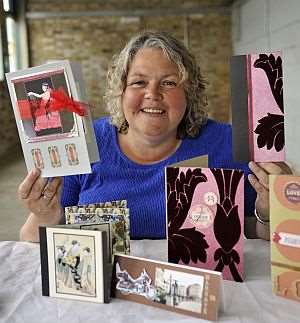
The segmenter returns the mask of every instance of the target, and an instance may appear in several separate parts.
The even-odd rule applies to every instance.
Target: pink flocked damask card
[[[223,278],[228,280],[243,281],[243,241],[244,219],[244,176],[242,171],[226,169],[191,167],[166,167],[166,174],[167,231],[168,243],[168,262],[183,264],[190,266],[214,270],[222,272]]]
[[[275,53],[252,54],[236,56],[232,57],[231,64],[231,91],[234,159],[238,161],[246,161],[253,160],[258,162],[277,161],[285,161],[285,155],[284,117],[283,96],[282,52],[273,52]]]

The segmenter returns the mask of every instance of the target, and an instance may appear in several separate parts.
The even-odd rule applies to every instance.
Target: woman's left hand
[[[250,183],[253,187],[257,193],[257,196],[255,206],[257,211],[262,219],[269,220],[269,179],[268,175],[272,174],[276,175],[285,174],[292,174],[290,167],[286,163],[282,162],[262,162],[258,163],[252,161],[249,163],[249,167],[253,174],[249,174],[248,177]]]

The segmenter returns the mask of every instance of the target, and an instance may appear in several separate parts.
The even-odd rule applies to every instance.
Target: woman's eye
[[[176,87],[177,83],[174,81],[168,80],[166,80],[162,82],[163,86],[170,87]]]
[[[141,87],[145,85],[146,83],[145,81],[141,80],[136,80],[138,81],[133,81],[129,83],[130,86],[139,87]]]

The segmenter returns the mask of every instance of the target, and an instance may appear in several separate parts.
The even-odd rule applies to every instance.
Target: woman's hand
[[[20,238],[23,240],[38,241],[38,229],[39,225],[58,224],[62,215],[62,209],[60,203],[60,195],[62,184],[61,178],[57,177],[50,180],[40,177],[40,170],[34,168],[26,177],[20,185],[18,189],[18,194],[19,198],[27,209],[31,212],[26,222],[21,229],[20,234]]]
[[[265,221],[269,221],[269,175],[272,174],[276,175],[285,174],[292,174],[292,172],[288,165],[283,162],[266,162],[256,163],[252,161],[249,163],[249,167],[253,174],[249,174],[248,178],[250,183],[253,187],[257,193],[257,196],[255,204],[256,211],[261,219]],[[257,225],[257,233],[259,237],[269,240],[269,227],[267,222],[265,225],[258,222]]]

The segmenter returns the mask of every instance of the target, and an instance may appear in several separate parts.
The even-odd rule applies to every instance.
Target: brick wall
[[[0,118],[1,122],[0,131],[0,156],[4,156],[6,153],[10,153],[20,148],[20,142],[15,121],[14,116],[9,97],[7,86],[5,82],[0,81]]]
[[[228,120],[229,96],[229,80],[228,61],[231,54],[231,17],[210,7],[211,5],[220,6],[228,5],[233,1],[227,0],[187,0],[153,0],[149,1],[141,0],[125,1],[113,0],[106,1],[92,0],[87,1],[77,0],[27,0],[27,12],[32,14],[39,12],[51,13],[56,12],[77,12],[79,17],[52,17],[37,19],[29,16],[27,20],[31,66],[42,64],[48,60],[67,59],[81,62],[83,71],[89,103],[93,106],[93,116],[96,118],[106,114],[102,98],[104,93],[106,70],[113,54],[117,53],[131,36],[142,30],[148,29],[169,31],[176,37],[183,41],[187,34],[189,47],[199,62],[208,83],[208,93],[210,116],[223,122]],[[4,84],[0,83],[0,115],[2,122],[0,129],[0,156],[12,147],[18,146],[19,142],[14,119]],[[187,18],[180,14],[142,16],[133,18],[115,15],[97,16],[98,17],[81,16],[79,12],[94,11],[110,11],[115,12],[119,10],[152,10],[156,8],[178,10],[177,12],[195,7],[199,9],[200,4],[211,10],[199,15],[192,15]]]
[[[209,13],[202,16],[191,16],[187,23],[184,16],[177,15],[161,16],[145,16],[132,19],[119,16],[91,17],[74,17],[34,19],[29,19],[28,24],[30,47],[31,65],[41,64],[48,60],[57,59],[67,59],[79,61],[82,65],[89,101],[93,108],[93,116],[98,117],[106,113],[102,98],[104,91],[106,70],[113,54],[118,52],[131,36],[142,30],[149,29],[170,31],[175,37],[184,40],[184,28],[188,29],[190,48],[197,58],[202,67],[205,76],[208,82],[208,92],[210,111],[210,115],[216,119],[223,121],[228,121],[229,92],[228,75],[228,61],[231,54],[231,19],[229,15]],[[179,9],[191,8],[200,1],[180,1],[176,0],[158,1],[77,1],[56,1],[28,0],[28,12],[47,12],[55,11],[60,12],[71,11],[76,12],[114,10],[143,10],[156,8]],[[201,1],[201,5],[210,5],[212,1]],[[215,1],[214,4],[223,4],[227,1]]]

